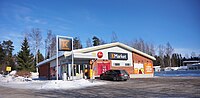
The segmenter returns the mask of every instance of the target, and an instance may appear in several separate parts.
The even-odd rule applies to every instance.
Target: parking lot
[[[153,78],[135,79],[131,79],[127,81],[115,81],[97,80],[94,81],[100,81],[108,83],[105,85],[91,87],[79,89],[67,90],[39,90],[15,89],[3,87],[0,87],[0,98],[14,98],[12,97],[21,98],[36,98],[34,97],[41,98],[55,98],[60,97],[58,98],[88,97],[139,97],[187,97],[200,97],[200,87],[199,80],[200,82],[200,77],[170,77],[158,78]]]

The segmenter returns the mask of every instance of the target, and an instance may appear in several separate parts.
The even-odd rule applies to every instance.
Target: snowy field
[[[0,86],[8,87],[12,88],[29,89],[45,89],[49,90],[56,89],[76,89],[83,88],[91,86],[103,85],[107,83],[96,81],[93,82],[93,83],[87,80],[83,79],[75,80],[71,81],[55,80],[33,80],[38,78],[38,75],[34,73],[32,73],[32,77],[30,78],[19,77],[15,77],[14,75],[16,72],[14,71],[9,74],[7,75],[1,75],[0,73]]]

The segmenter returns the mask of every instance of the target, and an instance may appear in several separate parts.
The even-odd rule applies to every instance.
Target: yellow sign
[[[6,67],[6,71],[11,71],[11,67]]]

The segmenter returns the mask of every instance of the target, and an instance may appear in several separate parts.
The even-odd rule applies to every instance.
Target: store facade
[[[63,73],[67,73],[67,78],[69,79],[73,77],[77,78],[83,78],[85,77],[90,78],[99,77],[100,74],[110,69],[123,69],[127,71],[130,75],[131,78],[138,77],[138,76],[143,77],[152,77],[154,73],[153,70],[153,60],[155,60],[155,58],[147,54],[133,48],[124,44],[117,42],[118,43],[113,43],[107,44],[91,47],[81,49],[73,50],[74,60],[74,64],[72,67],[71,62],[71,56],[72,56],[71,52],[60,53],[59,56],[58,69],[59,79],[63,79]],[[42,78],[51,79],[55,79],[57,70],[56,65],[56,57],[53,57],[49,59],[41,62],[37,65],[37,66],[39,70],[39,76]]]

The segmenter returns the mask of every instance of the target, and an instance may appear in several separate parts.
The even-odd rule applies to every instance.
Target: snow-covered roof
[[[73,50],[73,53],[78,53],[76,54],[81,53],[85,53],[92,52],[92,51],[104,49],[112,47],[118,46],[132,52],[134,52],[141,55],[153,60],[156,60],[156,58],[145,53],[131,47],[121,43],[117,42],[116,43],[112,43],[96,46],[90,47],[81,49]],[[39,66],[49,62],[55,59],[56,59],[56,55],[54,56],[49,59],[43,61],[37,64],[37,66]],[[64,56],[64,53],[61,53],[60,52],[59,57]],[[66,53],[69,54],[69,53],[70,52]]]

